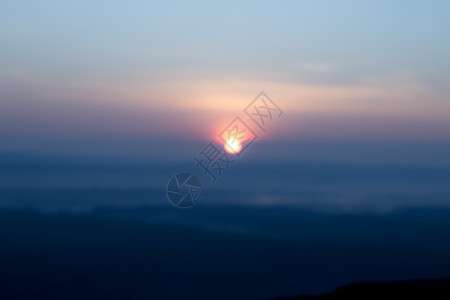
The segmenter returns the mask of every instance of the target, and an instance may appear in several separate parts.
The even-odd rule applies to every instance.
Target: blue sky
[[[285,117],[264,139],[290,142],[304,139],[340,141],[347,140],[366,142],[448,143],[450,139],[450,76],[449,3],[445,1],[379,1],[370,3],[355,1],[256,1],[216,3],[207,2],[93,1],[88,2],[70,1],[10,1],[2,4],[0,15],[0,150],[18,151],[65,152],[64,144],[75,144],[79,152],[94,151],[88,139],[116,139],[116,143],[106,143],[103,149],[120,148],[124,140],[149,138],[174,141],[154,143],[154,155],[158,156],[175,143],[191,139],[205,141],[216,135],[221,126],[233,118],[263,89],[286,111]]]

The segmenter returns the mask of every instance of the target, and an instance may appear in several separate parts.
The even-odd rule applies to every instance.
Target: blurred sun
[[[228,153],[233,154],[239,153],[242,149],[242,144],[238,141],[235,139],[230,139],[225,143],[224,148]]]

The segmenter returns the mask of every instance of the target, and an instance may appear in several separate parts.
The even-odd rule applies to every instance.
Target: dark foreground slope
[[[363,299],[367,300],[390,299],[407,299],[430,300],[445,300],[450,299],[450,280],[429,280],[425,281],[398,282],[390,283],[362,283],[349,285],[338,289],[332,293],[320,296],[302,296],[279,299],[282,300],[329,300],[340,299],[355,300]]]
[[[306,294],[318,295],[329,292],[340,286],[354,282],[385,282],[403,280],[450,278],[450,212],[445,210],[424,210],[383,215],[357,214],[352,215],[329,214],[288,208],[226,207],[199,207],[180,216],[171,208],[142,207],[130,209],[106,209],[84,214],[42,214],[31,212],[0,211],[0,299],[267,299]],[[347,293],[345,288],[337,293]]]

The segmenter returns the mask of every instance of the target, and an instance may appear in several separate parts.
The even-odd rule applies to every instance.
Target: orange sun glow
[[[239,153],[242,149],[242,144],[238,141],[235,139],[230,139],[225,143],[224,148],[228,153],[233,154]]]

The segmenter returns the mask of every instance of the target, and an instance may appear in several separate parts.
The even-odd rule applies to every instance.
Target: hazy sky
[[[81,148],[90,144],[82,138],[141,139],[145,138],[207,141],[217,134],[226,123],[234,118],[261,91],[265,91],[286,113],[263,138],[267,140],[330,140],[450,142],[450,41],[448,34],[450,27],[450,2],[446,1],[247,1],[229,1],[221,3],[190,1],[43,1],[1,1],[0,18],[0,150],[43,151],[62,149],[70,140]],[[162,146],[153,141],[155,148]]]

